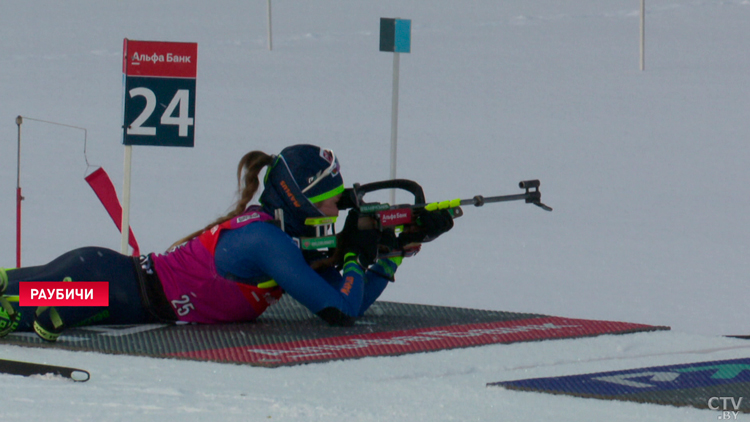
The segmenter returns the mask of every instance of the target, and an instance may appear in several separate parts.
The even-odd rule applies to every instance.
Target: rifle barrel
[[[481,195],[477,195],[470,199],[457,199],[446,201],[431,203],[416,203],[413,205],[405,205],[411,209],[421,208],[425,208],[429,211],[440,209],[455,208],[461,206],[466,206],[471,205],[478,207],[488,203],[493,203],[515,201],[521,200],[538,206],[547,211],[552,211],[552,209],[541,202],[541,193],[538,189],[540,185],[539,180],[527,180],[519,183],[519,187],[526,190],[526,192],[519,194],[485,197]],[[404,205],[390,205],[391,209],[402,207]]]
[[[511,195],[505,195],[489,197],[483,197],[482,195],[478,195],[470,199],[465,199],[460,201],[460,205],[464,206],[468,205],[472,205],[478,207],[482,206],[487,203],[506,202],[510,201],[525,200],[532,197],[530,193],[517,194]]]

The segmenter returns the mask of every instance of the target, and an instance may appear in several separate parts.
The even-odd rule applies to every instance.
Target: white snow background
[[[647,0],[646,71],[639,71],[639,0],[413,1],[273,0],[273,51],[267,49],[266,1],[6,0],[0,6],[0,194],[0,265],[15,265],[16,115],[85,128],[87,161],[108,171],[120,192],[123,178],[122,115],[122,39],[198,42],[196,148],[134,147],[131,223],[143,251],[162,251],[177,239],[224,213],[234,200],[235,166],[243,153],[257,148],[272,154],[293,143],[315,143],[335,150],[347,185],[385,179],[389,172],[392,54],[378,51],[380,17],[412,19],[412,53],[401,55],[398,176],[421,182],[429,201],[517,193],[519,180],[540,178],[543,201],[555,209],[552,213],[518,202],[467,209],[453,230],[404,263],[382,300],[668,325],[674,331],[483,347],[386,358],[371,358],[277,369],[0,346],[0,357],[86,368],[93,374],[88,383],[0,376],[0,420],[101,420],[496,421],[531,420],[716,421],[719,412],[518,392],[484,387],[487,382],[746,357],[750,343],[720,336],[749,333],[747,295],[750,190],[747,165],[750,160],[750,0]],[[23,265],[43,264],[69,249],[93,244],[119,250],[119,233],[82,177],[90,171],[84,158],[84,130],[28,120],[22,125]]]

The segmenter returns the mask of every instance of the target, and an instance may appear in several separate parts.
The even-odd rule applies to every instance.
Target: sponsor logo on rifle
[[[403,209],[399,209],[383,211],[377,212],[382,226],[388,226],[406,224],[412,222],[412,214],[411,209],[407,208]]]

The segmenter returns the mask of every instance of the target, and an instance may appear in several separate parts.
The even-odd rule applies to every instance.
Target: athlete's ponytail
[[[254,196],[257,192],[260,185],[259,175],[262,168],[273,164],[274,157],[263,152],[259,151],[252,151],[244,155],[238,164],[237,175],[239,200],[234,205],[234,210],[227,215],[227,220],[243,213]]]
[[[238,195],[239,197],[232,210],[226,215],[221,217],[209,224],[205,227],[175,242],[170,248],[171,249],[184,243],[196,237],[206,230],[242,214],[259,189],[260,185],[259,175],[262,168],[273,164],[274,157],[261,151],[251,151],[244,155],[239,162],[237,170]]]

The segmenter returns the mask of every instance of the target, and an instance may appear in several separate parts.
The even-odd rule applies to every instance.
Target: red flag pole
[[[16,207],[16,260],[16,267],[21,268],[21,201],[24,199],[21,193],[20,178],[20,168],[21,146],[21,127],[23,120],[22,116],[18,115],[16,119],[16,123],[18,127],[18,142],[17,165],[17,184]]]
[[[21,194],[21,189],[19,186],[17,189],[17,207],[16,214],[17,212],[16,224],[17,228],[16,241],[16,268],[21,268],[21,202],[23,198]]]

